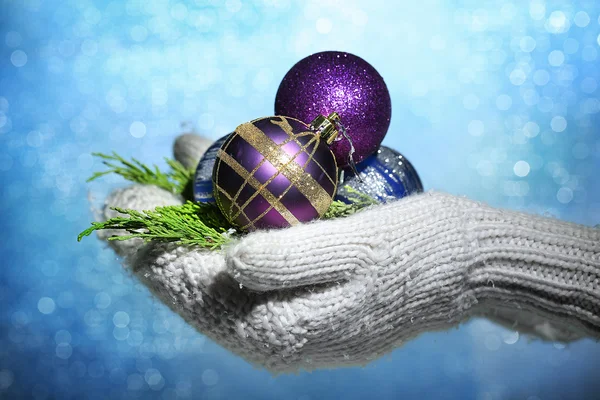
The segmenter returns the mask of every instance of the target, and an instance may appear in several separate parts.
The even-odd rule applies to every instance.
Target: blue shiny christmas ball
[[[423,191],[422,183],[416,171],[410,162],[400,153],[386,146],[380,146],[376,153],[357,165],[357,171],[362,179],[362,183],[350,168],[341,169],[337,194],[335,199],[350,203],[349,197],[353,197],[346,187],[346,185],[383,203]]]
[[[201,158],[196,169],[193,187],[194,200],[197,202],[208,203],[215,203],[215,199],[213,193],[213,188],[212,177],[213,169],[217,156],[218,151],[229,136],[231,134],[228,134],[214,142],[206,151]]]

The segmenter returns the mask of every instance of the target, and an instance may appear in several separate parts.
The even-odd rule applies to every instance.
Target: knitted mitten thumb
[[[598,297],[600,236],[597,230],[563,222],[493,209],[482,204],[448,194],[429,192],[371,208],[346,218],[317,221],[281,230],[253,232],[221,251],[208,251],[193,246],[125,241],[111,241],[133,272],[155,295],[202,333],[249,361],[275,372],[363,364],[390,351],[403,342],[425,331],[447,328],[472,316],[503,306],[525,310],[566,321],[584,333],[598,335],[600,328]],[[178,197],[153,186],[135,185],[116,192],[107,199],[107,205],[141,210],[182,202]]]
[[[322,301],[328,305],[323,311],[316,306],[307,317],[309,330],[316,337],[305,346],[323,346],[315,351],[320,362],[330,362],[342,351],[349,360],[362,360],[384,353],[403,341],[424,331],[442,329],[473,316],[482,316],[524,333],[551,340],[570,341],[585,336],[600,337],[600,230],[558,220],[493,208],[481,203],[442,193],[429,192],[375,207],[344,219],[316,222],[273,233],[257,231],[228,252],[227,258],[230,274],[243,285],[257,291],[272,291],[314,285],[323,291]]]

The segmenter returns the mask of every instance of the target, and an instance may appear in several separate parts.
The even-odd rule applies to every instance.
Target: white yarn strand
[[[254,232],[223,250],[214,252],[197,248],[158,243],[143,244],[139,241],[110,241],[110,245],[122,255],[136,276],[159,298],[200,332],[249,361],[276,372],[365,364],[422,332],[449,328],[474,316],[483,316],[523,332],[554,340],[570,341],[585,336],[600,337],[600,230],[548,218],[492,208],[479,202],[438,192],[428,192],[373,207],[345,218],[302,224],[288,229]],[[135,185],[117,191],[106,200],[105,219],[114,215],[107,205],[140,210],[151,209],[158,205],[181,204],[181,199],[156,187]]]

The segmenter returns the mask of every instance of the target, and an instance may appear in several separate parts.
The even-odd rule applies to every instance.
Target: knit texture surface
[[[131,271],[161,300],[200,332],[249,361],[275,372],[366,364],[423,332],[447,329],[475,316],[482,316],[525,333],[551,340],[570,341],[586,336],[600,337],[600,230],[554,219],[494,208],[466,198],[431,191],[383,205],[373,206],[350,217],[304,224],[287,229],[253,232],[219,252],[161,243],[144,244],[138,240],[109,242]],[[182,199],[156,186],[135,185],[114,191],[106,200],[104,218],[115,216],[111,206],[144,210],[161,205],[181,204]],[[101,231],[100,236],[123,233]]]

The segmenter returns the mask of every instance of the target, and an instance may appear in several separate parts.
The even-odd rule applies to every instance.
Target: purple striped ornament
[[[275,116],[258,119],[238,126],[223,144],[218,152],[212,176],[214,195],[217,205],[229,222],[243,230],[249,230],[287,227],[323,216],[331,204],[337,188],[338,174],[335,158],[325,140],[305,123],[289,117]]]

